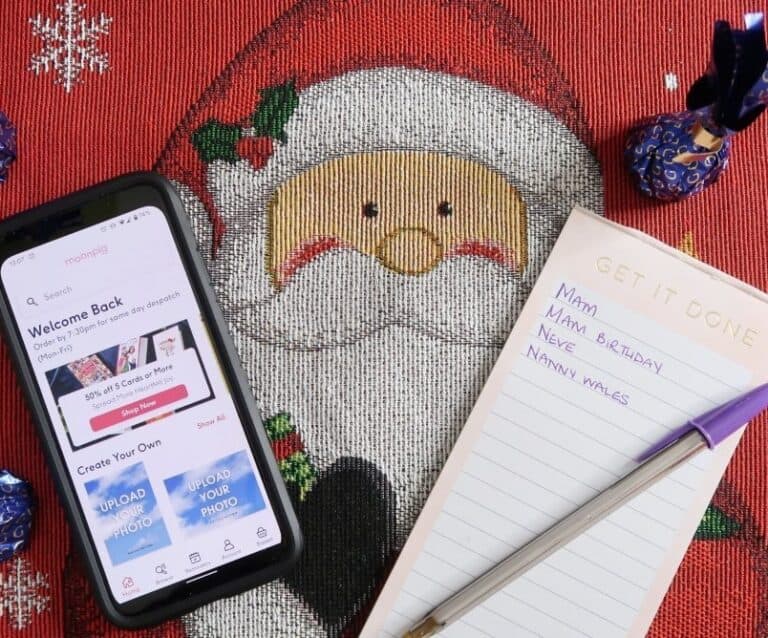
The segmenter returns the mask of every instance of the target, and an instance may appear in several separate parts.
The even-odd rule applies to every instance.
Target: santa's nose
[[[377,256],[384,265],[392,270],[401,274],[415,275],[427,272],[436,266],[443,257],[443,248],[435,235],[423,228],[399,228],[387,235],[377,247]]]

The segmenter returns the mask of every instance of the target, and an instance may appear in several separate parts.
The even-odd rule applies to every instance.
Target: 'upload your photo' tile
[[[166,479],[164,483],[173,507],[177,515],[179,525],[188,537],[248,516],[265,508],[265,502],[253,472],[249,458],[245,451],[240,451],[207,464]]]
[[[118,472],[84,483],[91,506],[97,517],[97,523],[93,527],[95,537],[104,541],[113,565],[117,565],[170,545],[170,539],[159,509],[143,463],[137,463]]]

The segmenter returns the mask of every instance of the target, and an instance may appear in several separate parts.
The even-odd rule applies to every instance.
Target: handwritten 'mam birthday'
[[[188,481],[187,486],[190,493],[195,493],[203,504],[200,508],[201,516],[205,518],[210,517],[236,507],[238,503],[237,497],[231,494],[229,482],[231,478],[231,470],[224,469],[216,472],[212,472],[200,479]]]
[[[580,373],[567,355],[576,355],[579,337],[585,338],[614,355],[656,374],[662,374],[663,362],[631,344],[618,334],[611,334],[610,330],[596,329],[590,325],[589,318],[598,318],[599,306],[581,294],[576,287],[561,283],[544,315],[544,320],[538,326],[536,333],[536,343],[529,344],[525,356],[543,366],[602,395],[624,406],[629,404],[630,394],[601,376]],[[541,343],[553,347],[563,353],[562,357],[548,353]]]

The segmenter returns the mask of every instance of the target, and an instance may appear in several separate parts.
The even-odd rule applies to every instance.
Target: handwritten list
[[[533,321],[528,321],[521,347],[511,359],[485,421],[377,635],[398,636],[440,603],[635,467],[637,457],[669,430],[746,389],[752,375],[748,369],[645,316],[604,297],[579,282],[562,279],[539,301]],[[467,638],[487,636],[618,637],[628,634],[709,469],[712,454],[704,452],[612,514],[442,632],[443,636]]]

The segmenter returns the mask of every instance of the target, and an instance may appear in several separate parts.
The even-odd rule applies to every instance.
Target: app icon
[[[135,584],[133,579],[131,578],[133,577],[125,576],[122,581],[122,585],[124,589],[128,589],[133,588]]]
[[[168,575],[167,567],[165,563],[160,564],[155,566],[155,571],[157,575]]]
[[[225,539],[224,544],[224,550],[225,552],[234,550],[235,548],[234,544],[228,539]]]
[[[199,552],[194,552],[190,554],[189,555],[189,560],[191,564],[196,564],[200,562],[201,560],[201,556]]]
[[[268,534],[267,530],[263,527],[259,527],[256,532],[258,538],[261,539],[265,538]]]

